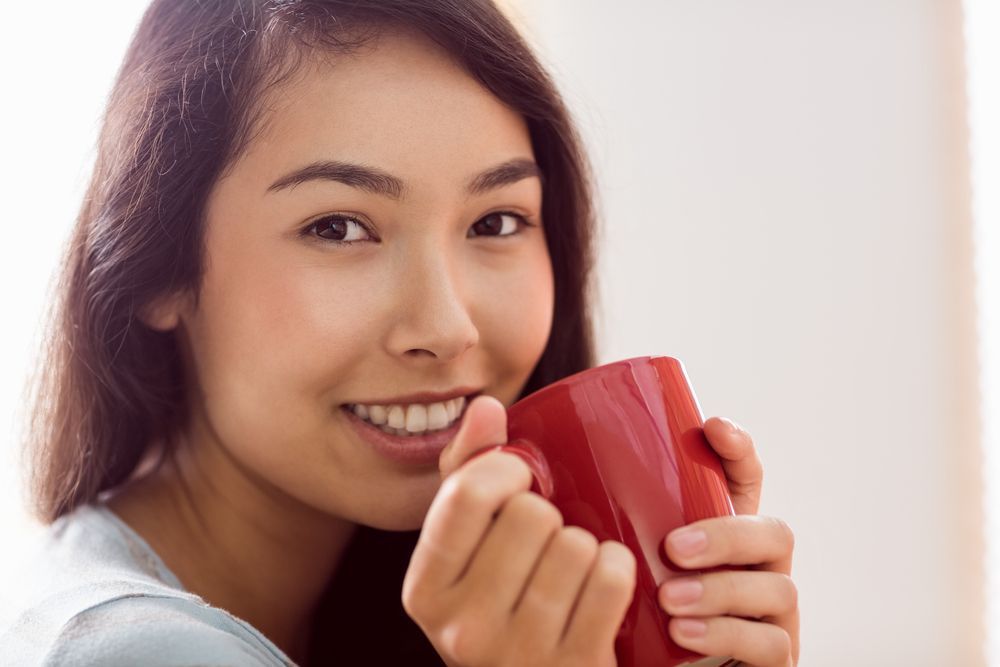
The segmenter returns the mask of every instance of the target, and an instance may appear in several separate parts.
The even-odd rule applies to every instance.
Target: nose
[[[443,361],[452,360],[479,342],[479,332],[471,315],[467,285],[463,285],[462,275],[453,268],[449,257],[438,248],[427,247],[418,253],[414,251],[401,266],[401,270],[396,275],[397,315],[388,339],[389,350],[396,356],[412,358],[428,357]]]

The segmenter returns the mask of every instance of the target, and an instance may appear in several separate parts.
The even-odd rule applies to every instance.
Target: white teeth
[[[387,421],[387,411],[385,407],[380,405],[370,406],[369,415],[369,420],[377,425],[384,425]]]
[[[405,414],[403,408],[397,405],[392,405],[388,411],[388,425],[393,428],[400,429],[405,428]]]
[[[380,427],[384,432],[404,436],[420,434],[426,431],[436,431],[447,427],[457,420],[462,414],[466,404],[465,396],[447,401],[428,404],[394,405],[366,405],[355,404],[349,407],[358,417]]]
[[[426,431],[428,419],[427,408],[422,405],[410,405],[406,411],[405,429],[411,433],[418,433]]]
[[[434,430],[444,428],[451,420],[449,417],[448,410],[445,404],[439,403],[435,403],[428,408],[427,423],[427,428]]]

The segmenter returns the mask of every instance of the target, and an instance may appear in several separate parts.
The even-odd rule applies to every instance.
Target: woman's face
[[[254,483],[336,516],[387,529],[418,528],[441,479],[435,463],[404,463],[381,455],[356,433],[343,406],[423,392],[482,391],[510,405],[520,392],[545,348],[553,318],[553,276],[541,221],[542,183],[527,169],[510,168],[483,180],[481,174],[511,161],[535,161],[525,121],[475,81],[430,42],[416,36],[385,32],[376,46],[325,65],[310,66],[269,100],[265,129],[211,193],[206,220],[206,265],[198,304],[180,315],[198,385],[191,441],[195,447],[219,446]],[[343,165],[359,165],[379,173],[375,176]]]

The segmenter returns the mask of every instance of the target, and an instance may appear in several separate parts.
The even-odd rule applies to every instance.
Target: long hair
[[[526,120],[536,160],[544,175],[542,212],[555,283],[555,303],[550,338],[521,395],[594,365],[591,307],[594,222],[590,170],[579,137],[556,87],[509,20],[487,0],[154,0],[141,20],[122,63],[106,107],[93,173],[68,245],[49,316],[49,328],[32,389],[26,446],[30,495],[35,516],[47,523],[128,480],[154,441],[169,445],[185,422],[186,380],[175,333],[153,331],[137,317],[141,309],[159,296],[185,290],[197,295],[202,272],[205,204],[212,187],[260,130],[261,99],[296,72],[306,57],[345,55],[367,43],[380,27],[395,25],[416,29],[445,49],[469,74]]]

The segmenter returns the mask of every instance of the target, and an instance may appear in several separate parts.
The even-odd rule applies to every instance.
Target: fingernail
[[[707,632],[707,623],[696,619],[676,619],[675,622],[677,630],[681,635],[688,637],[703,637]]]
[[[668,602],[674,605],[686,605],[695,602],[701,598],[703,594],[703,584],[698,579],[686,579],[668,582],[666,585],[666,595]]]
[[[720,417],[720,420],[727,424],[730,430],[734,434],[738,434],[743,432],[744,430],[740,425],[731,419],[724,417]]]
[[[707,545],[707,535],[704,531],[697,529],[683,529],[674,532],[668,538],[675,551],[682,556],[689,557],[696,555],[704,550]]]

